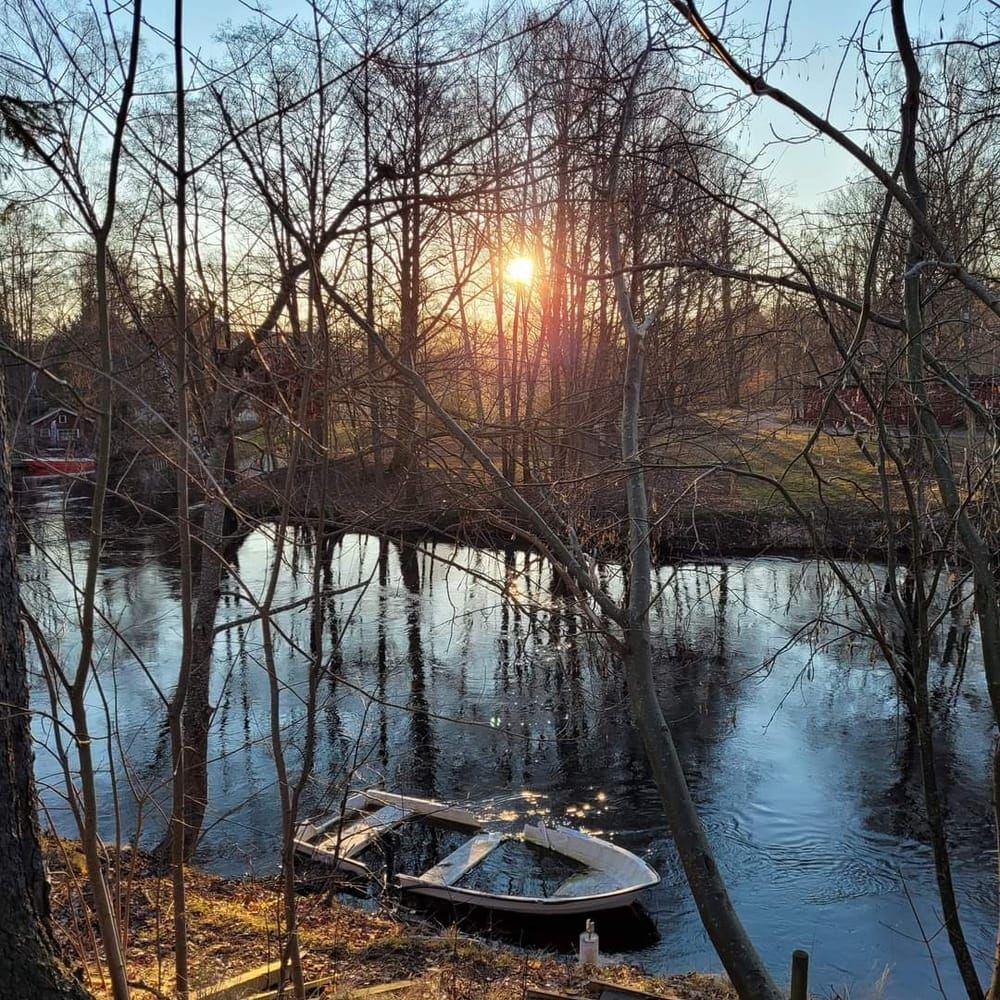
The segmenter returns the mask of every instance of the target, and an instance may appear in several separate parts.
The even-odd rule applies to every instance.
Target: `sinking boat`
[[[96,468],[96,461],[92,458],[74,458],[58,456],[29,456],[23,462],[23,467],[29,476],[39,477],[54,476],[75,476],[92,474]]]
[[[420,896],[499,911],[536,914],[580,914],[627,906],[645,890],[660,882],[659,874],[633,853],[587,833],[565,827],[528,824],[518,833],[482,830],[483,822],[473,813],[461,807],[377,789],[370,789],[349,795],[343,812],[319,821],[305,821],[296,829],[295,848],[302,854],[351,874],[367,878],[373,873],[360,855],[405,824],[426,821],[479,831],[420,874],[395,873],[397,887]],[[503,863],[493,879],[488,869],[489,860],[511,845],[525,845],[563,863],[558,879],[549,884],[546,891],[519,891],[510,883],[503,892],[488,883],[503,880]]]

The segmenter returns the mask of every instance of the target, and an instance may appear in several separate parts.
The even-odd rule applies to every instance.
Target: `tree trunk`
[[[689,790],[668,723],[662,714],[653,677],[649,625],[652,568],[648,506],[642,461],[639,451],[638,418],[640,409],[645,331],[638,331],[623,301],[623,318],[628,334],[628,357],[625,379],[622,424],[622,454],[628,477],[626,487],[629,516],[630,551],[628,624],[626,630],[624,660],[632,721],[640,735],[678,853],[703,924],[739,996],[745,1000],[780,1000],[781,994],[752,943],[735,910]]]
[[[102,233],[96,240],[98,305],[101,348],[101,381],[96,474],[90,520],[90,539],[80,616],[81,647],[76,675],[67,689],[78,759],[80,795],[83,819],[80,834],[94,909],[100,929],[114,1000],[128,1000],[130,994],[117,915],[105,873],[103,846],[100,840],[96,777],[85,694],[88,680],[92,675],[98,569],[103,545],[104,511],[107,496],[111,449],[112,383],[113,360],[111,344],[107,277],[108,250],[106,235]]]
[[[195,603],[187,695],[183,706],[184,774],[184,816],[185,832],[184,859],[189,861],[198,845],[208,800],[208,739],[213,709],[210,701],[211,671],[215,634],[215,624],[220,597],[223,569],[224,524],[226,508],[220,497],[208,502],[199,534],[200,566],[195,594]]]
[[[957,536],[972,569],[975,607],[979,617],[983,663],[995,722],[1000,725],[1000,603],[989,544],[971,517],[967,505],[961,501],[956,476],[948,454],[947,442],[927,392],[921,273],[926,255],[926,242],[920,227],[912,220],[907,247],[907,267],[903,281],[907,376],[917,422],[916,432],[929,457],[944,507],[957,527]],[[907,27],[902,0],[894,0],[891,5],[895,38],[905,73],[906,87],[901,108],[900,165],[907,193],[920,211],[926,211],[927,200],[917,167],[917,133],[920,105],[920,72]],[[969,998],[979,1000],[984,994],[958,918],[957,905],[950,914],[946,892],[951,884],[942,884],[941,865],[936,863],[950,943]]]
[[[641,325],[636,321],[622,263],[621,240],[615,217],[615,202],[622,149],[631,125],[636,87],[649,48],[638,61],[628,89],[619,131],[610,157],[608,193],[609,250],[619,314],[628,340],[621,423],[622,462],[626,473],[626,495],[629,523],[629,547],[628,588],[623,657],[633,724],[641,736],[648,761],[687,880],[703,924],[728,975],[741,1000],[782,1000],[782,995],[737,915],[688,787],[668,723],[662,713],[653,676],[650,643],[649,609],[651,601],[652,561],[649,514],[639,429],[645,356],[645,338],[653,320],[649,316]]]
[[[191,624],[186,683],[181,700],[175,695],[170,711],[181,715],[183,774],[179,785],[183,788],[184,861],[189,861],[198,845],[206,809],[208,794],[208,738],[213,710],[210,699],[212,658],[215,636],[215,626],[225,564],[226,524],[227,508],[224,497],[217,492],[222,489],[230,433],[233,390],[224,385],[218,385],[212,400],[208,431],[209,455],[206,463],[212,479],[206,486],[207,497],[202,521],[196,539],[199,561],[193,593],[193,620]],[[165,860],[171,857],[171,829],[157,849],[157,854]]]
[[[0,995],[7,1000],[85,1000],[87,992],[66,970],[58,955],[49,928],[48,891],[36,820],[26,665],[18,613],[19,601],[15,562],[14,526],[7,431],[7,414],[4,379],[0,377]]]
[[[966,941],[960,918],[959,909],[953,881],[946,832],[944,806],[941,800],[936,771],[932,728],[925,671],[921,670],[920,676],[915,679],[914,708],[919,757],[937,886],[942,907],[942,917],[958,970],[971,1000],[981,1000],[984,996],[973,958]]]
[[[419,229],[419,207],[415,202],[401,211],[403,240],[400,315],[400,356],[406,366],[416,369],[419,331],[420,240]],[[416,431],[416,398],[411,386],[404,384],[399,387],[397,410],[396,442],[391,463],[392,472],[408,473],[413,463]]]
[[[188,936],[185,867],[186,836],[183,822],[187,764],[184,748],[182,714],[189,681],[192,644],[192,559],[190,521],[190,494],[191,439],[188,402],[189,348],[188,341],[186,259],[187,254],[186,207],[187,186],[186,161],[186,117],[183,51],[183,0],[175,0],[174,27],[175,106],[177,126],[177,148],[175,200],[177,239],[174,297],[177,423],[180,451],[176,477],[178,539],[179,543],[182,644],[177,684],[168,709],[172,769],[171,817],[168,832],[173,909],[175,993],[182,1000],[188,996]],[[224,284],[224,311],[228,312],[226,302],[228,291]],[[225,283],[225,258],[222,277]]]

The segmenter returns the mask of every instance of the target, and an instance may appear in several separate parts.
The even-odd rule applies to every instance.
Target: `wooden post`
[[[809,957],[807,952],[797,948],[792,955],[790,993],[790,1000],[807,1000],[808,994],[808,969]]]

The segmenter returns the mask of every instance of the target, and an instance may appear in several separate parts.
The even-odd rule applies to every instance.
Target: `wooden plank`
[[[351,987],[339,992],[334,995],[334,1000],[362,1000],[362,998],[397,992],[418,984],[417,980],[408,979],[390,982],[367,987]],[[307,994],[313,991],[329,985],[341,978],[342,974],[335,974],[304,983]],[[245,1000],[275,1000],[278,994],[276,989],[253,995]],[[286,986],[285,995],[290,995]]]
[[[594,979],[588,983],[588,990],[599,994],[600,1000],[651,1000],[664,1000],[660,995],[630,987],[620,985],[606,981]]]
[[[276,960],[195,992],[196,1000],[242,1000],[252,994],[277,986],[281,962]]]
[[[487,833],[473,837],[420,876],[419,881],[423,883],[432,883],[444,886],[452,886],[467,872],[477,865],[503,842],[505,838],[501,833]]]
[[[369,800],[387,805],[393,805],[405,812],[409,816],[419,815],[432,819],[478,828],[482,825],[478,817],[467,809],[434,800],[420,798],[387,791],[380,789],[368,789],[365,793]]]
[[[418,980],[407,979],[366,987],[354,988],[344,993],[335,994],[335,1000],[361,1000],[368,997],[396,992],[418,985]]]
[[[359,853],[383,833],[415,817],[423,817],[475,828],[481,828],[481,821],[468,810],[445,803],[387,792],[379,788],[352,794],[347,800],[344,815],[336,814],[323,820],[313,819],[302,822],[295,828],[293,842],[296,850],[325,862],[336,864],[342,859],[349,859]],[[382,806],[347,823],[343,817],[373,803]]]
[[[345,816],[362,811],[367,804],[367,796],[363,793],[352,793],[345,801],[344,810],[342,814],[335,813],[323,819],[315,817],[300,822],[296,827],[294,833],[295,840],[307,843],[311,843],[333,826],[343,821]]]
[[[402,823],[407,817],[406,813],[395,806],[387,805],[367,815],[351,824],[338,833],[336,832],[316,845],[317,850],[327,852],[336,851],[339,845],[339,856],[349,858],[360,852],[369,844],[383,833]]]

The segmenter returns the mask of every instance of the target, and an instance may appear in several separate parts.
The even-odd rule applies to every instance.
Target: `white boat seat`
[[[452,887],[464,875],[478,864],[508,838],[503,833],[489,832],[473,837],[420,876],[415,881]]]
[[[627,888],[628,883],[615,878],[607,872],[588,870],[573,875],[564,880],[552,895],[558,898],[594,896]]]
[[[316,846],[322,851],[331,853],[337,851],[339,846],[339,856],[349,858],[359,853],[372,842],[388,830],[400,824],[411,815],[406,811],[391,805],[386,805],[346,826],[340,833],[335,830]]]

